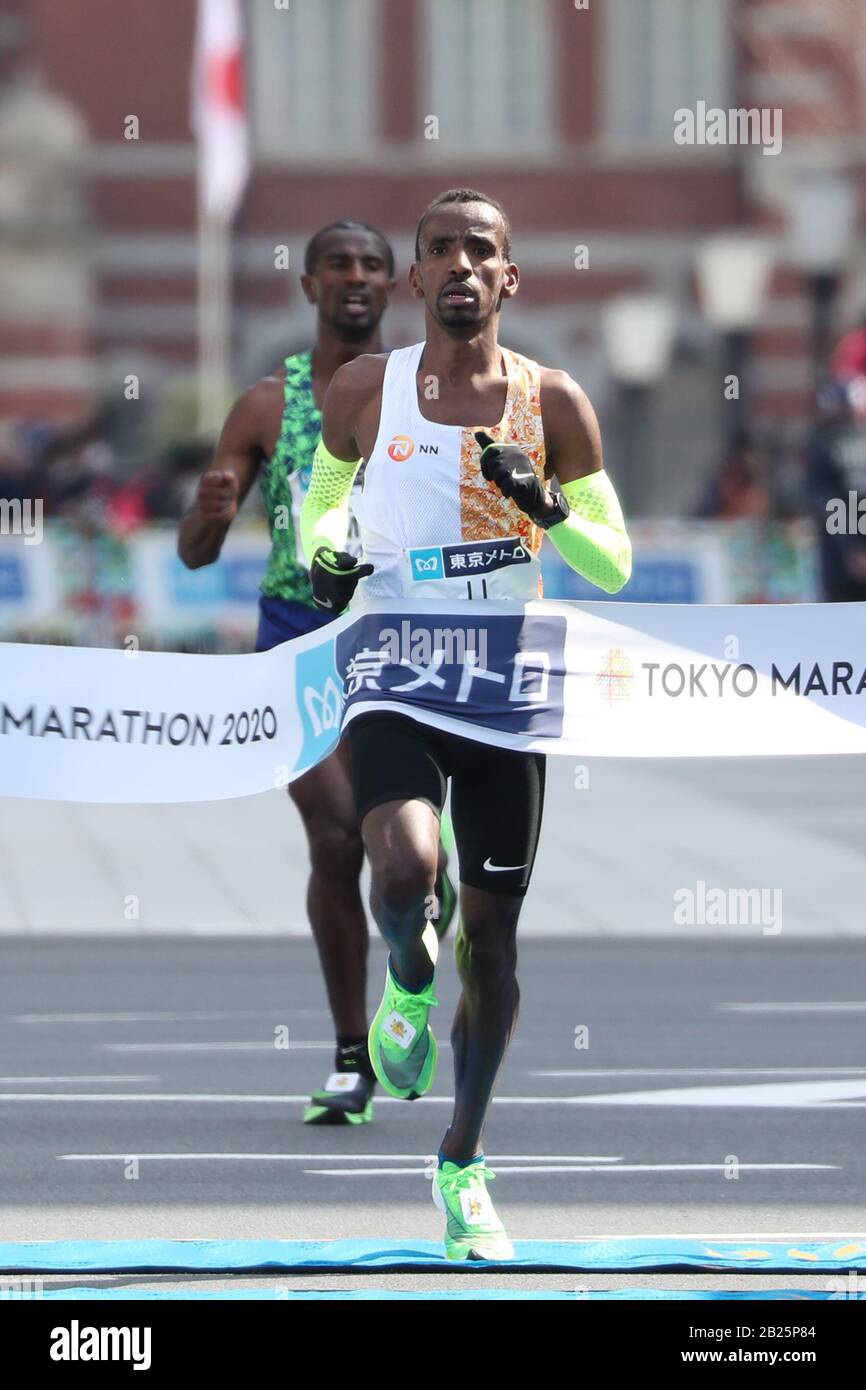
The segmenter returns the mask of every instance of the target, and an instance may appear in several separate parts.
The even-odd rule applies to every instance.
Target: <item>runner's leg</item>
[[[434,889],[440,860],[439,821],[446,791],[446,774],[439,761],[435,734],[410,718],[379,711],[356,719],[349,727],[356,806],[371,867],[371,911],[390,950],[394,972],[405,989],[419,989],[432,978],[431,957],[421,937],[436,908]]]
[[[542,755],[514,753],[460,740],[461,748],[453,757],[452,805],[461,872],[460,925],[454,951],[463,988],[451,1028],[456,1093],[452,1121],[441,1145],[441,1156],[465,1162],[480,1153],[483,1126],[496,1078],[515,1027],[520,997],[516,974],[516,928],[537,848],[543,806],[545,765]]]
[[[455,1083],[455,1099],[451,1122],[441,1145],[441,1156],[464,1162],[482,1152],[481,1135],[494,1084],[517,1021],[520,995],[516,974],[516,931],[522,900],[460,886],[460,924],[455,945],[455,960],[463,988],[454,1016],[451,1034]]]
[[[429,1011],[438,1004],[432,987],[439,942],[433,923],[437,908],[435,888],[439,853],[439,818],[445,797],[446,774],[439,760],[437,733],[404,716],[372,711],[349,725],[356,806],[371,867],[371,908],[390,950],[382,1000],[370,1026],[369,1060],[381,1085],[395,1098],[417,1099],[434,1083],[437,1060],[437,1042],[428,1021]]]
[[[428,804],[419,800],[387,802],[371,810],[364,819],[363,833],[371,864],[371,911],[390,950],[395,973],[407,989],[420,989],[432,976],[432,964],[421,938],[433,904],[439,845],[439,825],[437,817]]]
[[[363,845],[357,821],[349,771],[347,746],[342,743],[332,755],[289,785],[289,792],[301,815],[308,841],[311,868],[306,905],[323,972],[337,1037],[366,1036],[366,975],[369,935],[359,884],[363,860]]]

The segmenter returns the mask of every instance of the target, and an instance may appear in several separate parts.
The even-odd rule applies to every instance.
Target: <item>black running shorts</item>
[[[409,717],[383,710],[357,716],[348,726],[355,802],[360,823],[375,806],[394,800],[424,800],[440,816],[446,798],[447,780],[451,777],[451,811],[460,864],[460,881],[468,886],[512,896],[523,896],[529,884],[540,832],[545,784],[545,755],[511,751],[428,727]]]

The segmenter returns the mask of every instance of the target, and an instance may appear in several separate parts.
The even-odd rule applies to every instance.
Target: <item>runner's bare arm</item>
[[[332,455],[341,460],[354,461],[363,456],[365,444],[369,448],[373,441],[369,437],[371,416],[380,399],[386,361],[386,354],[363,354],[339,368],[330,382],[323,405],[322,418],[322,435],[325,446]]]
[[[541,381],[541,404],[545,438],[548,476],[555,476],[561,485],[601,470],[603,466],[601,435],[596,415],[586,393],[563,371],[543,370]]]
[[[200,478],[196,501],[181,522],[178,538],[178,554],[187,567],[194,569],[210,564],[218,559],[226,534],[254,480],[263,457],[262,441],[263,421],[273,414],[275,379],[266,377],[242,394],[231,409],[221,432],[213,461]]]

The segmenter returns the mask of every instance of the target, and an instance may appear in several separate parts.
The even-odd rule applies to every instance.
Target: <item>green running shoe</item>
[[[472,1260],[507,1261],[514,1259],[516,1253],[495,1211],[485,1183],[496,1176],[482,1161],[469,1164],[465,1167],[446,1161],[434,1173],[432,1196],[435,1204],[446,1216],[445,1250],[447,1259],[454,1261]]]
[[[373,1120],[373,1106],[372,1099],[375,1083],[361,1072],[333,1072],[328,1078],[323,1089],[314,1093],[303,1114],[303,1123],[321,1125],[357,1125],[369,1123]]]
[[[397,1098],[415,1100],[428,1091],[435,1076],[438,1049],[434,1035],[427,1022],[430,1008],[438,1006],[432,982],[420,992],[414,993],[403,988],[392,975],[389,958],[386,968],[386,983],[382,1001],[370,1027],[368,1042],[370,1060],[377,1078],[387,1092]],[[432,925],[428,921],[423,938],[434,966],[438,949],[438,941]]]

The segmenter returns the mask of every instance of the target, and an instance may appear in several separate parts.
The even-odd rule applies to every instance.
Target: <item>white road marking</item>
[[[31,1093],[0,1093],[0,1101],[45,1102],[87,1101],[105,1103],[175,1102],[180,1103],[217,1103],[268,1104],[309,1103],[310,1094],[287,1095],[273,1094],[179,1093]],[[395,1099],[393,1103],[406,1104]]]
[[[290,1051],[328,1049],[334,1051],[335,1041],[310,1041],[292,1042],[290,1036],[287,1045],[277,1047],[275,1040],[216,1041],[101,1043],[95,1045],[96,1050],[123,1052],[168,1052],[259,1051],[284,1053]]]
[[[115,1074],[100,1075],[56,1076],[12,1076],[0,1077],[0,1084],[31,1084],[104,1083],[115,1083],[122,1081],[129,1083],[138,1082],[153,1082],[157,1080],[157,1076],[149,1075]]]
[[[585,1173],[628,1174],[644,1172],[706,1172],[721,1173],[726,1171],[726,1164],[672,1164],[618,1165],[609,1167],[565,1165],[511,1166],[501,1169],[502,1174],[521,1173],[554,1173],[558,1172]],[[417,1175],[425,1172],[424,1168],[380,1168],[358,1169],[307,1169],[303,1171],[320,1175],[357,1177],[399,1175]],[[739,1171],[764,1171],[815,1170],[836,1169],[837,1165],[824,1164],[742,1163],[738,1165]]]
[[[310,1093],[285,1094],[269,1093],[244,1094],[240,1093],[42,1093],[0,1093],[0,1102],[8,1101],[49,1102],[55,1101],[146,1102],[270,1104],[310,1103]],[[491,1103],[495,1105],[569,1105],[593,1099],[593,1097],[509,1096],[496,1096]],[[416,1105],[454,1105],[454,1095],[428,1096],[422,1098]],[[377,1096],[375,1104],[406,1106],[405,1100],[388,1096]]]
[[[213,1041],[130,1042],[126,1043],[101,1043],[95,1045],[98,1050],[125,1052],[203,1052],[260,1051],[284,1053],[303,1050],[327,1050],[333,1052],[336,1045],[334,1040],[307,1040],[293,1041],[290,1034],[286,1046],[277,1046],[275,1040]],[[451,1047],[448,1041],[436,1040],[440,1049]]]
[[[743,1067],[721,1068],[664,1068],[572,1069],[528,1071],[527,1074],[536,1077],[577,1079],[594,1076],[737,1076],[741,1075],[770,1076],[866,1076],[866,1067],[832,1067],[749,1068]]]
[[[99,1013],[33,1014],[6,1015],[15,1022],[43,1024],[58,1023],[87,1023],[193,1021],[221,1021],[244,1018],[261,1019],[268,1016],[279,1017],[278,1010],[232,1011],[208,1012],[196,1011],[174,1012]],[[325,1016],[326,1011],[317,1009],[291,1009],[291,1017],[306,1016]]]
[[[568,1098],[571,1104],[642,1106],[750,1107],[836,1108],[851,1101],[866,1097],[866,1079],[779,1082],[733,1086],[700,1086],[590,1095]]]
[[[866,1001],[804,1001],[795,1002],[719,1003],[714,1006],[718,1011],[741,1012],[774,1013],[823,1013],[848,1012],[859,1013],[866,1012]]]
[[[152,1102],[182,1103],[259,1104],[309,1104],[310,1092],[293,1094],[263,1093],[248,1094],[236,1093],[103,1093],[40,1092],[8,1093],[0,1092],[0,1102],[49,1102],[80,1101],[128,1103]],[[493,1104],[512,1103],[553,1104],[562,1103],[561,1098],[519,1098],[495,1097]],[[454,1096],[427,1096],[419,1103],[424,1104],[454,1105]],[[382,1095],[376,1099],[376,1105],[407,1105],[404,1100]]]
[[[143,1161],[238,1160],[273,1161],[335,1161],[372,1162],[425,1161],[424,1156],[416,1153],[401,1153],[397,1154],[377,1153],[358,1154],[346,1153],[194,1153],[138,1153],[134,1156]],[[487,1155],[490,1162],[520,1162],[543,1163],[557,1162],[597,1164],[615,1164],[622,1160],[618,1156],[544,1155]],[[79,1154],[61,1154],[56,1157],[68,1161],[123,1161],[131,1156],[127,1153]]]
[[[564,1106],[587,1105],[732,1107],[847,1108],[857,1104],[861,1097],[866,1101],[866,1081],[812,1081],[712,1087],[689,1087],[571,1096],[495,1096],[493,1106]],[[0,1093],[0,1101],[56,1102],[73,1101],[136,1103],[158,1102],[240,1104],[280,1104],[309,1103],[309,1094],[244,1093],[40,1093]],[[450,1095],[425,1096],[416,1105],[453,1105],[454,1097]],[[406,1105],[403,1100],[383,1095],[377,1098],[376,1105]]]

